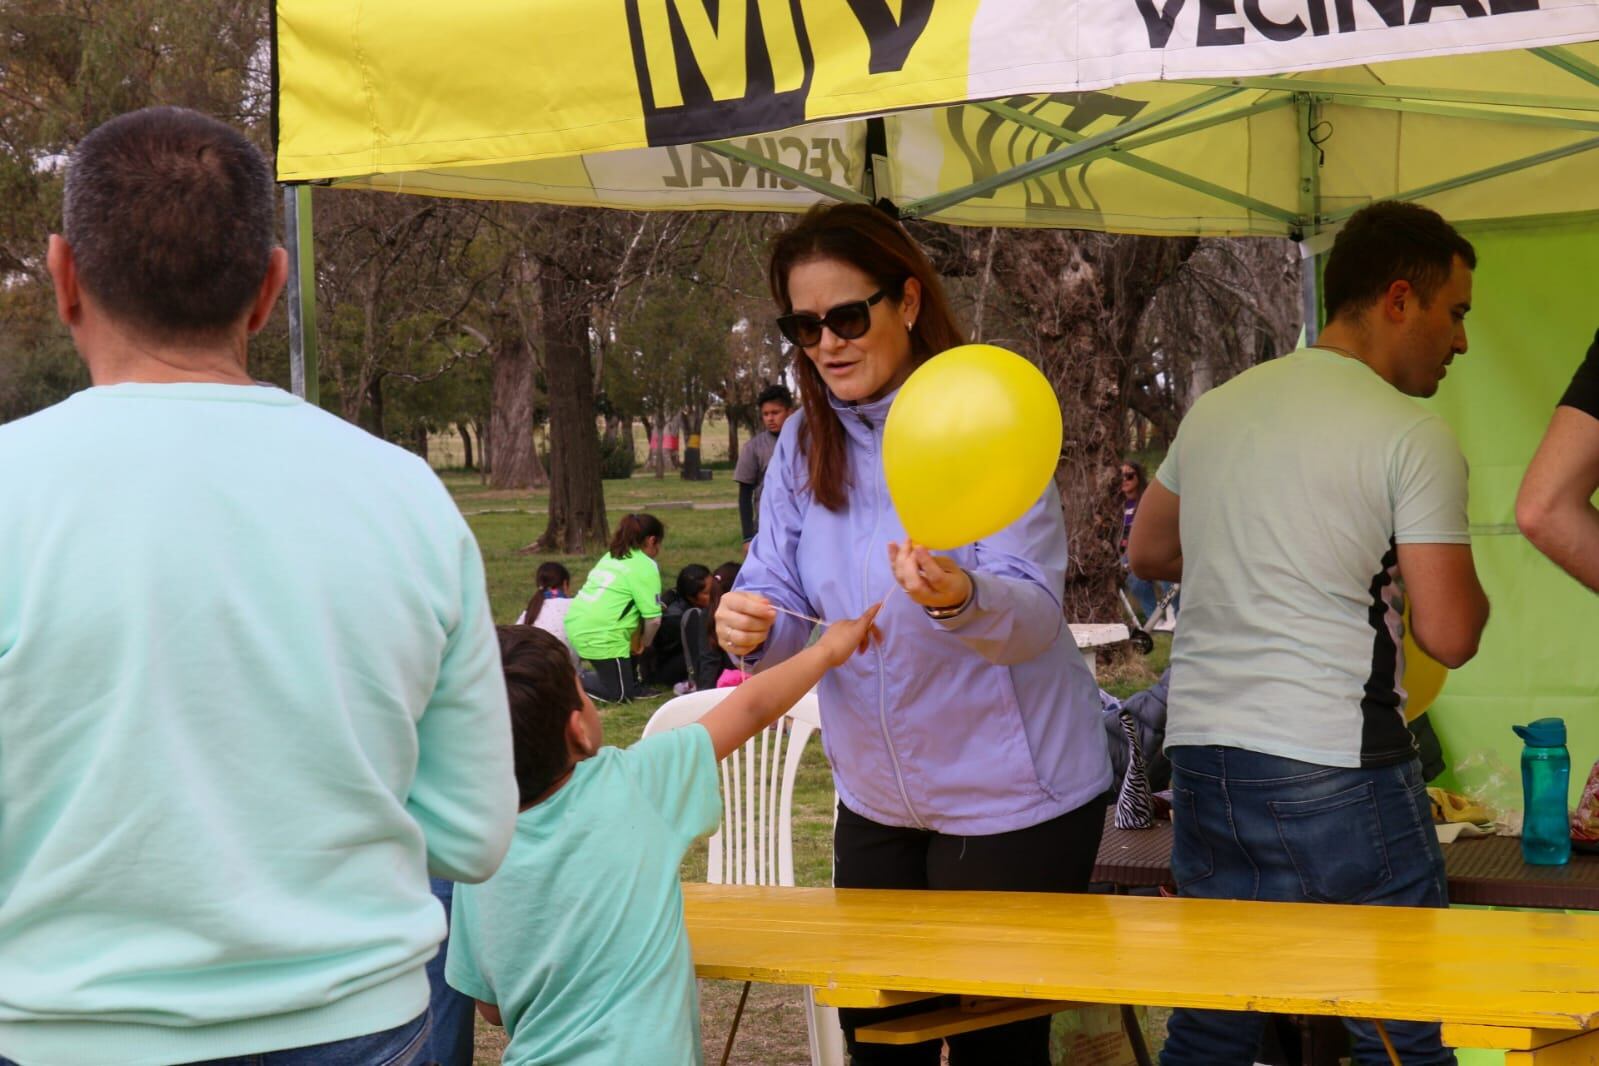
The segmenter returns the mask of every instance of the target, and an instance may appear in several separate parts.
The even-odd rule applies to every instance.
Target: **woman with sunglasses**
[[[730,655],[761,663],[780,661],[805,647],[813,618],[848,619],[880,599],[882,642],[824,679],[819,689],[824,739],[840,798],[835,834],[835,884],[842,887],[1082,891],[1091,877],[1111,775],[1096,686],[1061,614],[1068,552],[1060,498],[1052,485],[1018,521],[988,539],[936,556],[909,542],[887,493],[881,459],[883,424],[897,391],[920,362],[965,341],[930,261],[899,224],[869,205],[816,207],[774,243],[769,276],[802,399],[802,413],[788,420],[768,467],[757,533],[734,591],[722,597],[715,616],[717,640]],[[1047,1017],[950,1038],[951,1064],[998,1063],[1045,1066],[1049,1061]],[[902,1047],[856,1043],[853,1028],[885,1017],[884,1011],[842,1011],[855,1065],[939,1063],[938,1042]]]

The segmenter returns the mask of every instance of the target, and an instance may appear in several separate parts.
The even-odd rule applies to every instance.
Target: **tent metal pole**
[[[1394,194],[1391,199],[1410,201],[1528,169],[1563,158],[1599,148],[1599,136],[1460,176],[1455,178],[1415,188]],[[1342,222],[1360,208],[1354,207],[1327,214],[1321,221],[1325,223]]]
[[[856,190],[827,181],[758,154],[750,152],[727,141],[701,142],[699,146],[710,152],[770,173],[793,182],[798,185],[839,201],[867,204],[873,202],[869,197]]]
[[[1593,85],[1599,85],[1599,67],[1565,48],[1556,46],[1531,49],[1532,53],[1542,59]]]
[[[997,173],[962,188],[917,200],[902,206],[901,215],[906,218],[927,217],[947,208],[1012,184],[1044,176],[1066,168],[1076,160],[1109,145],[1126,140],[1136,134],[1204,108],[1244,91],[1237,87],[1224,86],[1211,89],[1196,96],[1136,117],[1112,129],[1089,136],[1076,143]]]
[[[1132,154],[1130,150],[1117,145],[1072,162],[1071,167],[1083,166],[1102,158],[1134,168],[1177,185],[1285,223],[1295,223],[1299,217],[1295,213],[1175,169]],[[989,102],[974,105],[1008,121],[1072,144],[1085,139],[1087,135],[1073,131],[1006,104]],[[1243,109],[1251,113],[1257,109]]]
[[[1320,208],[1320,183],[1321,149],[1313,138],[1320,119],[1321,104],[1309,94],[1299,93],[1294,97],[1299,135],[1299,195],[1301,242],[1313,236],[1321,229]],[[1319,335],[1320,315],[1318,255],[1311,254],[1301,258],[1302,312],[1306,344],[1314,344]]]
[[[1318,81],[1288,76],[1266,76],[1223,79],[1184,79],[1178,84],[1222,86],[1250,90],[1269,90],[1293,93],[1307,93],[1338,101],[1350,97],[1379,98],[1589,112],[1599,110],[1599,98],[1592,96],[1565,96],[1485,90],[1445,89],[1412,86],[1364,84]]]
[[[316,327],[314,249],[312,219],[311,185],[284,186],[285,238],[289,261],[289,278],[287,286],[287,303],[290,351],[290,379],[292,392],[313,405],[319,404],[319,372]]]
[[[1567,129],[1590,132],[1599,131],[1599,119],[1583,119],[1518,111],[1499,110],[1462,105],[1439,104],[1423,101],[1348,97],[1338,101],[1340,106],[1428,115],[1449,118],[1510,124],[1531,128]]]

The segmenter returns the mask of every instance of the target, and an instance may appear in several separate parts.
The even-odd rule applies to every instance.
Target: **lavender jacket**
[[[1110,787],[1112,777],[1096,683],[1078,651],[1061,609],[1068,547],[1060,501],[1053,486],[1015,523],[989,538],[947,554],[972,575],[974,602],[954,620],[934,621],[898,587],[889,568],[886,544],[906,536],[887,492],[881,457],[883,426],[893,395],[874,403],[852,406],[834,402],[847,433],[849,501],[843,512],[830,512],[812,499],[798,441],[801,415],[788,419],[767,471],[758,532],[734,587],[763,595],[782,608],[826,619],[858,616],[872,601],[885,601],[878,622],[885,641],[826,675],[819,688],[824,742],[840,797],[848,808],[881,824],[931,829],[951,835],[988,835],[1029,827],[1080,807]],[[806,645],[811,623],[779,613],[765,644],[749,660],[766,665],[793,655]]]

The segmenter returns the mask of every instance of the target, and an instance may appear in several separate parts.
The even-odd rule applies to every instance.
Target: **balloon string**
[[[825,627],[830,626],[831,622],[769,603],[773,610],[803,620],[809,621],[815,624]]]
[[[833,623],[826,620],[788,609],[768,601],[768,605],[775,611],[810,622],[823,627],[828,627]],[[745,659],[743,655],[732,656],[739,671],[747,674]],[[882,602],[886,603],[888,598],[901,587],[896,584],[889,589]]]

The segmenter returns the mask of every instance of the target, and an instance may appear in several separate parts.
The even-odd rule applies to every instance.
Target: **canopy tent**
[[[1599,619],[1594,599],[1555,571],[1514,532],[1514,490],[1562,386],[1591,335],[1586,287],[1599,263],[1599,182],[1594,181],[1599,116],[1599,0],[1096,0],[692,0],[457,0],[453,3],[276,0],[274,109],[279,180],[424,194],[654,209],[802,210],[820,197],[889,202],[904,215],[960,224],[1075,227],[1138,233],[1293,236],[1315,250],[1340,220],[1373,199],[1396,196],[1424,202],[1467,228],[1482,247],[1471,353],[1455,367],[1439,400],[1473,462],[1472,531],[1496,611],[1479,658],[1450,681],[1433,714],[1453,758],[1484,749],[1514,770],[1510,722],[1566,711],[1578,763],[1599,753],[1599,716],[1584,715],[1599,687],[1599,662],[1585,646]]]
[[[903,215],[959,224],[1077,227],[1137,233],[1308,236],[1379,196],[1419,199],[1459,222],[1599,210],[1599,186],[1583,177],[1599,138],[1599,28],[1594,0],[1102,0],[1094,5],[1058,0],[637,0],[602,6],[571,0],[387,5],[380,15],[356,0],[278,0],[278,176],[422,194],[650,209],[801,210],[822,196],[893,202]]]

